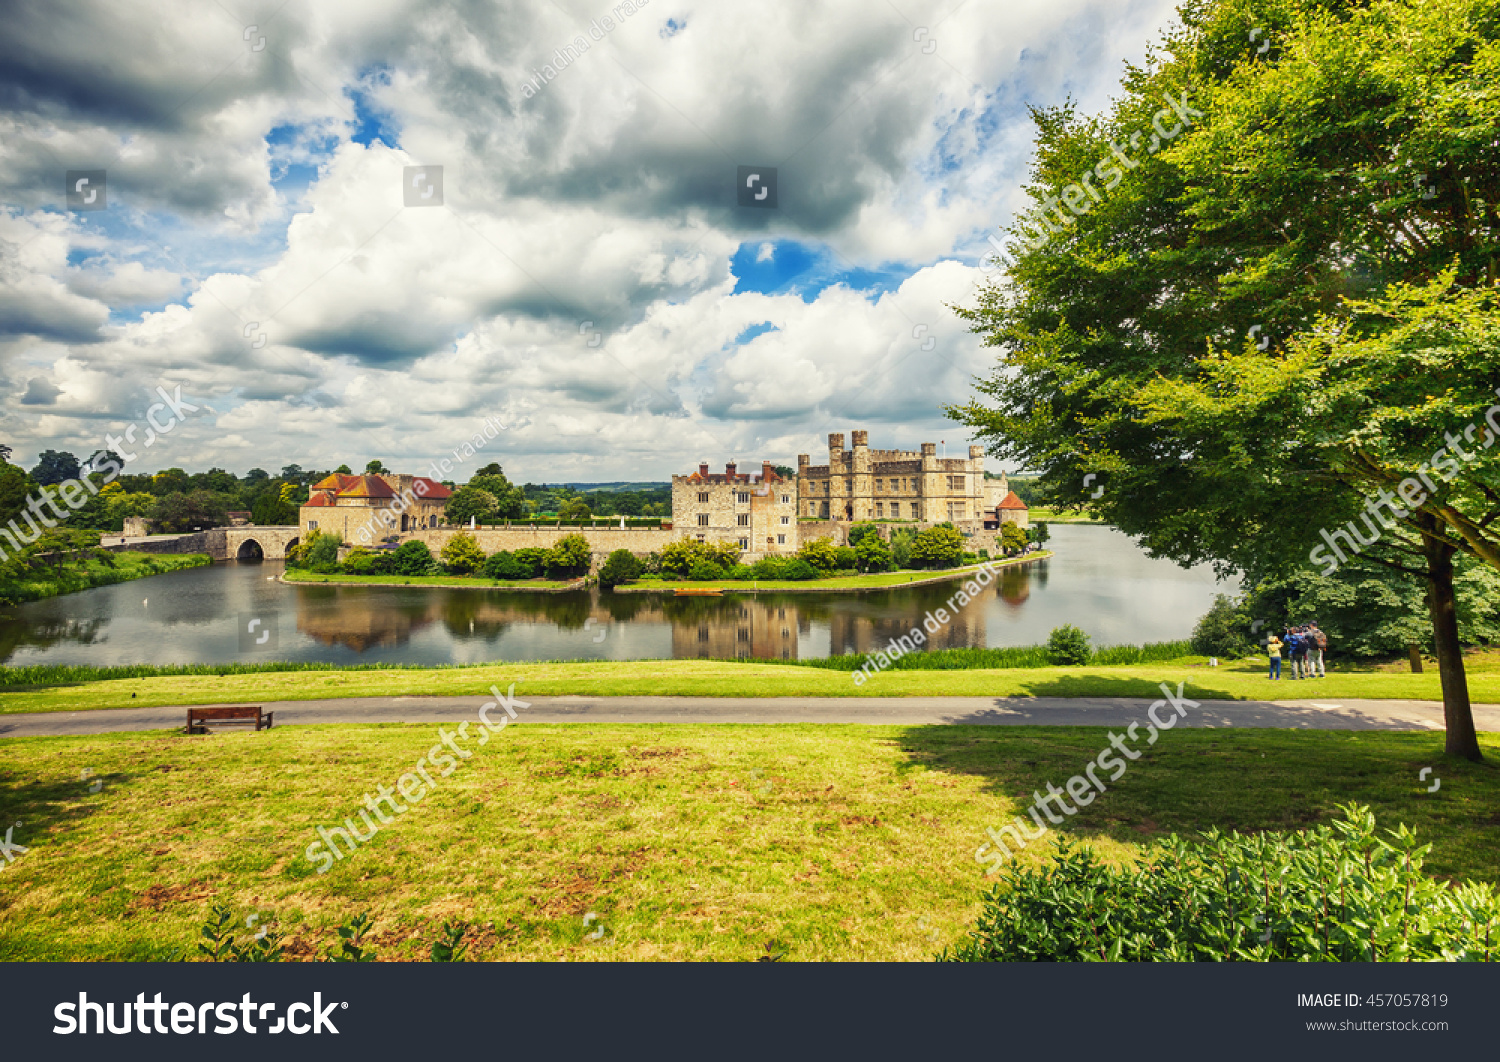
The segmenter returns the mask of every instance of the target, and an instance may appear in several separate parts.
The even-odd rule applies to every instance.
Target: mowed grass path
[[[301,727],[191,738],[163,732],[0,740],[0,818],[21,824],[13,839],[30,847],[0,877],[0,960],[152,960],[190,948],[210,903],[228,903],[241,927],[250,913],[274,918],[295,958],[325,955],[338,923],[362,910],[376,917],[373,939],[381,959],[422,959],[445,919],[471,920],[473,954],[482,959],[752,959],[772,940],[789,960],[924,959],[964,932],[984,881],[972,855],[989,827],[1025,810],[1032,791],[1076,774],[1108,741],[1098,728],[521,725],[497,735],[417,804],[324,876],[303,856],[318,824],[335,825],[382,784],[393,785],[439,738],[432,726]],[[1384,827],[1407,821],[1436,846],[1429,865],[1435,873],[1494,881],[1500,874],[1500,736],[1483,735],[1487,764],[1443,760],[1441,733],[1175,730],[1143,753],[1117,785],[1063,826],[1120,860],[1154,837],[1208,827],[1291,828],[1329,820],[1340,802],[1370,803]],[[1417,773],[1434,766],[1442,788],[1430,795]],[[1054,834],[1020,854],[1027,863],[1041,860]]]
[[[0,694],[0,714],[235,702],[247,703],[369,696],[487,696],[488,686],[517,684],[517,695],[768,697],[850,697],[915,696],[1160,697],[1159,683],[1185,683],[1185,694],[1196,699],[1310,699],[1324,701],[1352,698],[1441,700],[1440,679],[1435,669],[1419,675],[1381,671],[1331,672],[1326,679],[1270,682],[1258,662],[1212,668],[1161,663],[1132,666],[954,670],[891,670],[876,675],[857,687],[848,672],[781,664],[682,659],[626,662],[597,661],[507,663],[472,667],[310,671],[150,677],[5,688]],[[1500,667],[1470,668],[1469,689],[1476,703],[1500,703]]]

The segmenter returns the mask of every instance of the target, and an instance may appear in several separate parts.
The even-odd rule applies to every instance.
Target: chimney
[[[770,483],[775,475],[771,463],[763,460],[761,478],[762,483]]]
[[[706,478],[709,473],[709,464],[705,461],[700,463],[699,473],[702,477]]]
[[[734,482],[736,477],[736,463],[732,460],[726,463],[726,474],[730,482]]]

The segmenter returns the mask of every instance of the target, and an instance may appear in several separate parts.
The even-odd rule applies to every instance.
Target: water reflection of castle
[[[456,638],[495,638],[514,625],[551,626],[567,638],[566,656],[587,655],[589,640],[579,645],[573,635],[622,623],[637,628],[670,625],[673,658],[719,658],[798,659],[800,637],[825,624],[829,631],[829,652],[834,655],[871,652],[908,633],[929,612],[944,607],[960,584],[945,583],[856,597],[824,594],[702,597],[584,593],[549,595],[424,588],[393,593],[367,587],[300,587],[297,598],[297,630],[325,645],[338,645],[358,652],[403,645],[424,629],[440,623]],[[1029,597],[1032,576],[1046,577],[1036,563],[1004,569],[979,597],[955,610],[947,623],[928,635],[927,650],[987,645],[986,610],[996,598],[1008,608],[1020,608]]]

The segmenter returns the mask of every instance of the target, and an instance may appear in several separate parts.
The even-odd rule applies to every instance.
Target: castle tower
[[[845,489],[845,451],[844,446],[845,436],[841,433],[830,433],[829,438],[829,489],[826,497],[830,518],[835,520],[842,519],[848,500],[848,493]]]
[[[855,429],[852,433],[853,454],[852,467],[852,477],[853,491],[848,503],[851,509],[850,516],[853,521],[873,519],[873,479],[868,444],[868,431]]]
[[[942,479],[939,469],[936,444],[924,441],[921,445],[921,473],[920,478],[921,520],[936,522],[942,518],[934,515],[936,511],[933,499],[943,492],[940,490]]]

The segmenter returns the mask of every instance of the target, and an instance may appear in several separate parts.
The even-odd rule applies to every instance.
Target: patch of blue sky
[[[917,267],[903,263],[886,264],[877,268],[849,267],[824,246],[805,245],[797,241],[748,241],[740,245],[731,259],[731,270],[737,279],[734,293],[793,294],[810,304],[825,288],[841,283],[873,300],[884,293],[895,289],[916,271]]]
[[[350,135],[351,141],[367,147],[377,139],[391,149],[399,147],[399,129],[392,114],[380,106],[375,100],[371,88],[389,85],[390,73],[387,68],[377,66],[361,71],[358,80],[358,87],[346,87],[343,92],[352,102],[355,118]]]
[[[765,321],[758,324],[750,326],[745,329],[731,341],[731,346],[741,346],[747,344],[760,335],[770,332],[779,330],[771,321]]]

